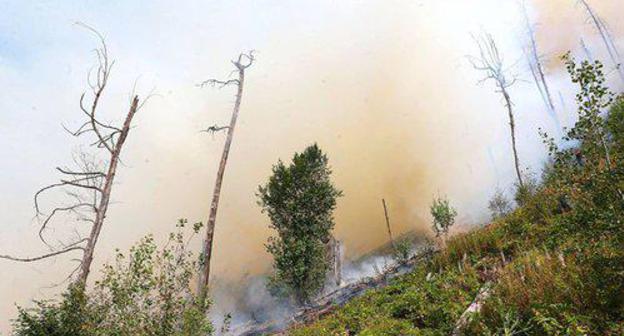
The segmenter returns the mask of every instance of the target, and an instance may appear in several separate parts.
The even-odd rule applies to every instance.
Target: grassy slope
[[[495,284],[493,294],[487,301],[480,316],[475,317],[465,333],[477,335],[498,334],[518,335],[571,334],[605,334],[620,335],[624,333],[623,306],[624,261],[621,226],[617,226],[618,233],[608,230],[571,232],[560,225],[574,213],[542,215],[543,195],[538,195],[527,205],[489,226],[451,238],[443,252],[411,273],[396,280],[388,287],[370,292],[315,323],[292,331],[292,335],[447,335],[453,330],[455,323],[486,281],[493,280]]]
[[[471,322],[462,332],[467,335],[624,335],[624,230],[622,226],[624,218],[623,202],[613,191],[624,186],[621,169],[624,164],[624,101],[620,101],[620,106],[610,117],[614,160],[617,173],[606,172],[601,161],[590,168],[566,169],[566,178],[558,176],[556,172],[547,173],[542,184],[515,211],[485,227],[451,238],[442,252],[410,273],[397,279],[388,287],[370,292],[310,325],[295,328],[289,333],[296,336],[321,335],[449,335],[458,319],[484,283],[492,280],[493,290],[479,314],[472,317]],[[572,209],[561,209],[562,186],[569,189],[565,195],[572,195]]]

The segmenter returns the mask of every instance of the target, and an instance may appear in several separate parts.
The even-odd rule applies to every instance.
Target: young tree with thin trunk
[[[446,241],[450,228],[454,225],[457,212],[450,204],[449,200],[445,197],[435,197],[430,208],[430,213],[433,219],[432,227],[435,234],[437,238],[444,236],[444,240]]]
[[[238,75],[237,79],[220,80],[214,79],[210,79],[205,81],[200,84],[201,87],[208,85],[222,88],[227,86],[234,85],[237,89],[234,105],[229,126],[222,127],[215,125],[208,128],[204,131],[210,133],[227,130],[227,134],[216,178],[207,225],[203,251],[202,270],[199,285],[204,298],[207,294],[210,276],[210,265],[212,253],[214,233],[221,189],[234,132],[240,109],[243,93],[245,76],[245,72],[254,62],[254,53],[251,51],[247,53],[241,53],[236,60],[232,61]]]
[[[515,84],[516,78],[509,78],[505,67],[503,58],[500,54],[495,42],[491,34],[485,32],[480,36],[472,36],[480,51],[479,56],[468,56],[468,59],[474,68],[487,74],[479,83],[491,80],[495,83],[498,93],[500,93],[504,101],[508,114],[514,163],[516,173],[519,187],[523,187],[523,182],[516,144],[516,133],[513,106],[508,89]]]
[[[614,64],[621,79],[624,83],[624,68],[622,67],[620,54],[618,49],[614,42],[610,32],[607,26],[603,20],[596,13],[586,0],[579,0],[580,3],[584,8],[589,16],[589,18],[592,22],[600,35],[603,42],[611,60]]]
[[[91,138],[90,144],[107,158],[101,161],[96,154],[81,153],[74,158],[75,168],[56,168],[61,175],[60,181],[42,188],[34,194],[35,209],[41,224],[39,231],[40,239],[52,252],[35,257],[17,257],[0,254],[0,258],[21,262],[32,262],[76,251],[83,252],[79,264],[71,273],[68,279],[78,273],[76,282],[85,283],[89,275],[97,242],[105,221],[111,197],[114,181],[120,161],[121,152],[129,134],[134,116],[144,103],[140,103],[138,96],[133,94],[124,122],[121,126],[115,126],[103,121],[98,114],[100,102],[107,86],[114,61],[110,60],[107,47],[101,34],[94,29],[82,23],[77,23],[96,35],[101,45],[95,51],[98,63],[94,74],[89,72],[88,81],[92,97],[88,98],[85,92],[80,97],[80,109],[87,119],[75,130],[71,131],[64,127],[72,136],[80,138]],[[62,215],[74,215],[77,220],[91,224],[88,236],[82,238],[78,232],[78,237],[60,246],[53,246],[46,238],[46,230]],[[70,204],[58,206],[47,212],[42,211],[39,198],[44,194],[56,190],[63,191],[73,200]]]

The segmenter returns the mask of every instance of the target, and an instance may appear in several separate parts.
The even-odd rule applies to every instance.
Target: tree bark
[[[505,100],[505,104],[508,111],[509,122],[510,128],[512,147],[514,158],[514,163],[518,181],[520,187],[523,187],[524,185],[521,172],[516,143],[515,128],[515,124],[512,106],[511,100],[509,95],[505,88],[502,88],[501,91],[503,95]]]
[[[244,85],[245,73],[246,68],[251,65],[253,58],[252,54],[248,56],[249,64],[242,64],[241,60],[244,55],[240,55],[238,61],[233,62],[238,71],[238,80],[223,82],[221,84],[226,85],[230,83],[235,83],[237,87],[237,91],[232,114],[217,174],[210,209],[210,213],[208,219],[206,231],[206,236],[203,249],[203,260],[202,271],[199,282],[201,294],[203,298],[207,295],[210,276],[210,270],[215,226],[223,179],[233,137],[242,99]],[[212,82],[217,84],[217,81]]]
[[[102,193],[99,204],[96,210],[96,215],[87,243],[82,261],[80,267],[80,272],[77,280],[84,283],[87,279],[90,272],[90,268],[93,260],[94,249],[98,239],[105,220],[110,200],[114,179],[116,175],[116,170],[119,162],[121,151],[128,135],[132,120],[139,106],[138,104],[139,100],[138,96],[134,96],[130,108],[123,125],[121,132],[117,141],[112,149],[110,161],[104,182],[104,186],[102,189]]]
[[[390,224],[389,217],[386,204],[385,199],[382,199],[382,203],[384,211],[385,218],[387,229],[389,236],[390,242],[393,249],[396,249],[395,242],[393,238],[393,237]]]

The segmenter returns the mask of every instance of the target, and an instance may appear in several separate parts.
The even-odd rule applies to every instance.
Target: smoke
[[[559,57],[570,50],[580,58],[585,59],[586,57],[581,45],[581,39],[584,41],[594,58],[602,60],[607,65],[612,66],[606,52],[603,42],[600,38],[599,34],[584,7],[579,1],[565,0],[554,0],[550,1],[533,1],[534,9],[534,15],[540,45],[544,47],[545,58],[551,71],[556,72],[561,70]],[[624,4],[617,1],[598,1],[587,0],[587,2],[598,16],[602,18],[607,27],[614,35],[617,44],[620,49],[624,47],[622,40],[622,32],[624,32],[624,23],[616,15],[624,10]],[[551,29],[551,27],[566,27],[566,29]]]
[[[483,28],[493,33],[510,64],[521,56],[517,32],[522,18],[515,1],[381,1],[365,6],[355,1],[326,1],[277,5],[269,1],[246,4],[179,5],[174,9],[157,3],[141,12],[144,18],[138,21],[124,8],[98,8],[98,15],[77,7],[67,11],[30,9],[44,15],[34,48],[43,48],[39,34],[62,41],[63,48],[48,48],[37,65],[14,65],[8,57],[0,57],[0,69],[8,68],[9,79],[0,79],[0,86],[14,99],[1,109],[15,112],[5,124],[10,144],[0,149],[12,178],[1,197],[11,226],[0,238],[2,249],[17,254],[33,254],[40,250],[35,225],[23,226],[32,216],[31,191],[55,178],[51,173],[54,165],[67,162],[68,141],[58,123],[77,120],[76,99],[85,86],[84,74],[90,63],[85,35],[57,29],[80,17],[104,32],[117,62],[106,101],[107,114],[117,117],[138,74],[143,74],[138,89],[148,93],[153,82],[159,94],[141,111],[127,144],[108,222],[101,237],[94,266],[109,260],[115,248],[125,249],[148,232],[163,238],[180,216],[202,221],[207,213],[224,136],[211,137],[198,130],[228,121],[234,93],[230,90],[200,89],[193,85],[210,77],[224,77],[232,70],[228,61],[241,50],[258,49],[258,60],[248,71],[242,108],[226,172],[217,222],[213,262],[215,314],[237,311],[242,321],[257,307],[270,305],[286,311],[265,293],[263,275],[270,271],[271,260],[263,245],[271,231],[256,202],[256,187],[266,181],[278,159],[286,161],[315,141],[329,157],[335,185],[344,192],[335,212],[335,237],[344,242],[347,259],[353,259],[387,242],[381,199],[387,200],[394,234],[413,231],[425,236],[429,231],[428,205],[435,194],[447,195],[460,212],[459,225],[472,225],[486,220],[485,208],[497,185],[507,189],[514,181],[505,109],[491,85],[476,86],[481,75],[468,65],[464,56],[476,53],[469,34]],[[536,1],[533,13],[539,23],[538,38],[550,60],[562,50],[577,48],[577,35],[594,36],[572,1]],[[15,316],[13,302],[26,303],[29,299],[52,294],[37,289],[61,279],[71,265],[60,259],[55,263],[31,265],[1,264],[10,277],[0,281],[3,316]],[[533,86],[521,83],[511,91],[516,105],[520,155],[523,165],[539,171],[544,152],[536,127],[554,129]],[[622,12],[621,0],[596,2],[596,8],[619,37],[624,28],[613,16]],[[558,72],[558,62],[548,62],[556,86],[568,98],[569,90]],[[25,28],[17,31],[14,40],[32,39]],[[373,267],[352,268],[353,278],[365,274]],[[560,110],[563,123],[570,124],[571,116]],[[29,127],[42,138],[17,130]],[[593,49],[600,50],[597,40],[587,37]],[[521,65],[511,70],[523,74]]]

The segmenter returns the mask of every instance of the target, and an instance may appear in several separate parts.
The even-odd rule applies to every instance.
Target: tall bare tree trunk
[[[580,39],[580,44],[583,50],[588,61],[593,62],[594,60],[593,56],[591,52],[588,47],[583,38]]]
[[[80,23],[76,23],[96,35],[100,41],[100,45],[96,50],[98,64],[95,70],[96,75],[90,75],[88,83],[93,95],[92,101],[86,102],[87,92],[83,93],[80,98],[80,109],[88,118],[74,132],[64,127],[73,137],[94,137],[95,141],[90,144],[105,153],[109,159],[105,165],[82,151],[77,161],[74,157],[74,162],[78,165],[77,169],[56,167],[63,176],[58,183],[51,184],[40,189],[34,196],[34,205],[40,222],[39,239],[54,252],[36,257],[24,258],[0,255],[0,259],[6,259],[22,262],[32,262],[79,250],[83,252],[82,258],[78,259],[81,263],[76,266],[66,280],[77,274],[76,283],[86,283],[89,275],[97,242],[105,221],[115,178],[123,146],[128,136],[133,118],[146,100],[139,104],[139,96],[133,95],[128,113],[122,126],[118,127],[104,122],[98,118],[99,103],[107,86],[113,63],[109,58],[107,46],[102,35],[90,26]],[[69,243],[60,242],[61,248],[52,246],[45,237],[44,232],[60,214],[76,214],[76,220],[88,223],[91,227],[89,236]],[[71,205],[57,206],[42,218],[40,216],[44,215],[39,203],[39,197],[44,193],[62,188],[73,200]]]
[[[514,116],[513,114],[512,103],[509,95],[507,91],[503,88],[501,91],[504,97],[506,107],[508,111],[510,130],[511,135],[512,147],[514,157],[514,161],[515,169],[520,187],[523,187],[524,185],[521,172],[517,149],[516,145],[515,126]]]
[[[586,0],[580,0],[581,3],[585,8],[601,37],[609,55],[612,61],[615,65],[618,73],[622,81],[624,82],[624,70],[621,65],[621,61],[619,56],[619,52],[616,47],[613,40],[610,35],[608,30],[603,21],[600,19],[589,5]]]
[[[529,17],[526,7],[523,2],[522,7],[528,38],[529,36],[530,54],[529,61],[535,76],[541,84],[540,91],[543,89],[543,93],[547,102],[548,108],[553,112],[555,108],[553,101],[543,68],[542,62],[541,61],[534,30],[533,25]]]
[[[127,115],[118,138],[113,148],[107,172],[104,181],[104,185],[102,189],[102,193],[99,204],[96,211],[96,216],[86,245],[82,262],[80,268],[80,272],[78,277],[78,281],[86,282],[89,274],[91,265],[93,260],[94,250],[106,217],[115,176],[120,157],[121,151],[129,133],[132,120],[139,107],[139,100],[138,96],[134,96],[130,109]]]
[[[548,114],[551,116],[557,128],[557,132],[561,133],[563,129],[560,121],[555,109],[554,101],[546,77],[540,53],[539,52],[534,26],[529,16],[525,3],[523,1],[521,5],[524,17],[526,32],[529,40],[528,53],[525,52],[533,78],[538,89],[546,106]]]
[[[227,128],[227,137],[224,146],[216,178],[206,230],[206,236],[203,249],[203,260],[202,271],[200,281],[200,290],[203,298],[207,295],[210,276],[211,259],[213,247],[214,233],[219,202],[223,179],[235,128],[239,113],[243,93],[245,74],[245,70],[254,62],[253,53],[239,55],[238,61],[233,61],[238,73],[238,79],[225,81],[210,80],[204,83],[224,86],[233,84],[237,86],[237,90],[235,102],[229,126]],[[248,63],[242,64],[243,57],[247,59]]]

